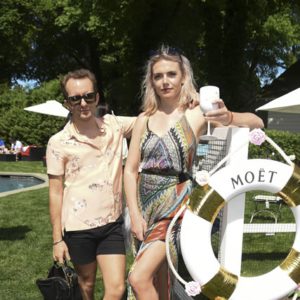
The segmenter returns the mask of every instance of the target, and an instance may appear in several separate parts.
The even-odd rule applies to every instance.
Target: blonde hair
[[[171,61],[178,62],[182,73],[184,78],[184,82],[181,89],[179,105],[181,109],[186,109],[189,103],[197,98],[196,86],[193,75],[193,71],[190,64],[189,60],[177,50],[168,46],[162,45],[160,49],[154,52],[150,57],[146,65],[144,78],[141,85],[142,101],[142,110],[148,115],[155,113],[158,107],[158,103],[160,100],[153,87],[152,80],[152,73],[153,65],[157,62],[161,60],[167,60]]]

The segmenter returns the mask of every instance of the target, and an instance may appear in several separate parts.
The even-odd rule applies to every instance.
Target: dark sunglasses
[[[66,97],[68,98],[66,99],[74,105],[80,104],[83,98],[87,104],[92,103],[95,101],[96,92],[92,92],[82,95],[78,95]]]

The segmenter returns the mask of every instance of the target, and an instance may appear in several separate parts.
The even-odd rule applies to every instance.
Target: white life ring
[[[210,299],[215,299],[246,300],[276,300],[281,299],[295,289],[300,281],[300,169],[292,164],[288,165],[277,161],[262,159],[245,160],[242,164],[231,164],[211,175],[206,186],[202,187],[204,196],[198,208],[190,202],[190,206],[183,206],[173,219],[168,229],[166,241],[168,264],[180,283],[187,284],[180,276],[174,268],[170,259],[168,238],[173,226],[180,215],[185,211],[181,225],[180,244],[182,255],[186,266],[193,280],[199,283],[203,294]],[[278,194],[292,210],[296,221],[296,235],[291,251],[283,262],[273,270],[265,274],[254,277],[243,277],[223,268],[215,257],[211,244],[211,232],[214,221],[219,211],[226,203],[236,196],[251,190],[262,190]]]

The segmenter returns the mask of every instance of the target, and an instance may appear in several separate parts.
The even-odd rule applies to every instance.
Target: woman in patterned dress
[[[220,109],[208,113],[204,118],[199,106],[189,105],[199,97],[196,91],[191,67],[187,58],[172,48],[162,46],[160,50],[153,54],[148,62],[143,83],[143,108],[144,112],[139,115],[134,127],[125,169],[125,192],[131,220],[131,230],[136,242],[137,250],[134,263],[131,269],[128,279],[130,286],[128,299],[150,300],[163,299],[171,299],[171,280],[167,266],[165,248],[165,239],[167,228],[173,217],[180,208],[188,199],[191,192],[192,184],[190,177],[195,150],[200,136],[206,128],[206,120],[217,121],[225,125],[232,124],[237,126],[246,124],[250,127],[262,127],[261,119],[250,113],[231,113],[226,107],[221,99],[216,99]],[[176,264],[176,232],[178,228],[174,229],[171,250]]]

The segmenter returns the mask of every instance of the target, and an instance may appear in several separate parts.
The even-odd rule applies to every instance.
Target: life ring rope
[[[176,278],[184,285],[188,284],[187,283],[179,274],[175,268],[172,261],[170,254],[170,250],[169,243],[170,236],[175,223],[180,216],[188,206],[188,202],[190,201],[187,201],[178,211],[173,218],[168,227],[166,235],[166,255],[169,267],[173,273]]]

